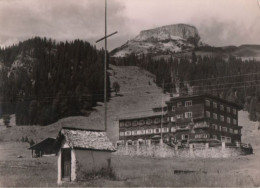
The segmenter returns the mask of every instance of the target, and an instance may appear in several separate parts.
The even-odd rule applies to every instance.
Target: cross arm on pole
[[[107,38],[109,38],[109,37],[118,33],[118,31],[116,31],[108,35],[103,37],[96,41],[96,43],[97,43]]]

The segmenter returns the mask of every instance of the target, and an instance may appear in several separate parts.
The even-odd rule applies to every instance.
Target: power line
[[[136,111],[124,113],[119,114],[115,117],[118,117],[120,115],[130,114],[142,112],[148,112],[152,111],[155,112],[152,110],[145,110],[143,111]],[[252,86],[241,86],[243,87],[239,87],[239,88],[250,87]],[[260,87],[260,84],[256,85],[253,86],[257,87]],[[160,114],[157,115],[160,116]],[[218,90],[220,89],[215,89]],[[237,86],[236,88],[238,88]],[[180,94],[179,92],[178,94]]]
[[[51,99],[68,98],[73,98],[82,97],[84,101],[84,97],[102,96],[104,95],[102,94],[91,94],[89,95],[65,95],[56,97],[54,96],[43,96],[38,97],[32,96],[31,98],[17,97],[15,98],[17,99],[13,101],[19,101],[19,99],[22,99],[24,101],[29,100],[33,100],[35,97],[35,100],[40,101],[42,101],[38,99]],[[126,92],[121,94],[130,93],[133,95],[125,95],[128,96],[133,96],[140,97],[149,95],[150,96],[157,96],[161,95],[161,93],[153,92],[155,93],[148,91],[150,92],[145,94],[139,95],[134,92]],[[208,87],[214,87],[214,85],[203,86],[202,89],[203,91],[214,91],[221,90],[230,89],[230,87],[220,88],[213,89],[209,89]],[[242,82],[238,82],[232,83],[220,84],[223,86],[232,84],[236,84],[240,83],[242,84],[250,82],[255,82],[255,79],[254,81]],[[255,85],[243,86],[245,85],[241,86],[241,85],[239,86],[230,86],[233,88],[237,88],[252,87],[257,86],[259,85]],[[9,104],[11,102],[7,100],[6,100],[3,101],[8,101]],[[180,92],[178,93],[174,93],[177,94],[181,94]],[[201,87],[199,86],[193,86],[196,87]],[[159,91],[157,90],[151,90],[154,91]],[[207,89],[203,89],[204,88],[208,88]],[[46,100],[45,100],[46,102],[48,101]],[[256,80],[259,81],[260,81],[260,80]],[[216,86],[218,86],[217,84]]]
[[[192,80],[188,80],[180,82],[181,83],[185,82],[204,81],[216,79],[230,78],[234,77],[245,76],[256,75],[260,74],[260,72],[254,72],[256,73],[241,74],[237,75],[233,75],[220,77],[212,78],[202,79]],[[91,91],[96,93],[88,94],[84,94],[84,96],[103,96],[105,95],[100,92],[104,92],[104,90],[95,90]],[[213,87],[211,86],[216,86],[229,84],[245,83],[257,81],[260,81],[260,80],[253,80],[251,81],[245,81],[241,82],[227,83],[221,84],[209,85],[207,86]],[[149,89],[149,85],[142,85],[144,86],[132,87],[126,87],[126,89],[134,89],[148,87]],[[168,85],[173,84],[172,82],[164,82],[164,85]],[[120,92],[120,94],[133,93],[131,92]],[[157,89],[155,90],[151,90],[148,92],[153,91],[158,91]],[[195,87],[202,87],[200,86],[192,86]],[[59,95],[61,97],[65,95]],[[66,95],[64,96],[68,96],[70,95]],[[64,91],[63,93],[60,94],[64,94]],[[55,94],[58,95],[58,94],[59,93]],[[52,97],[51,95],[50,97]],[[101,93],[98,93],[99,92]]]
[[[235,75],[227,76],[219,77],[211,78],[201,79],[187,80],[181,81],[183,82],[179,81],[181,82],[179,83],[190,82],[205,81],[217,79],[231,78],[234,77],[245,76],[256,75],[260,74],[260,72],[257,72],[253,73],[243,74]],[[167,84],[172,84],[172,82],[166,82],[168,83],[164,83],[166,84],[169,85]]]
[[[75,94],[70,95],[68,94],[64,95],[60,95],[60,93],[59,93],[55,95],[57,96],[50,95],[48,96],[31,96],[30,98],[26,98],[29,100],[33,99],[34,98],[42,98],[47,99],[47,98],[51,99],[56,98],[56,99],[63,98],[72,98],[83,97],[81,98],[87,97],[102,96],[104,95],[100,93],[84,94],[79,94],[75,95]],[[208,88],[209,87],[213,87],[218,86],[216,87],[229,85],[236,84],[243,84],[247,83],[256,82],[260,81],[260,80],[252,80],[250,81],[233,82],[227,83],[219,84],[203,86],[203,88],[204,87]],[[159,88],[157,89],[147,91],[147,94],[152,94],[154,90],[155,91],[159,91]],[[135,93],[134,95],[136,95],[136,93],[133,91],[129,92],[120,92],[120,94],[122,94]],[[18,99],[22,99],[27,100],[22,96],[17,96],[14,98]],[[198,88],[202,87],[202,86],[197,86],[193,86],[193,88]],[[130,87],[133,88],[140,88],[138,87]],[[232,87],[234,87],[233,85]],[[159,93],[158,95],[160,95]]]
[[[143,112],[154,112],[154,110],[144,110],[140,111],[132,111],[128,112],[115,115],[110,115],[110,117],[116,117],[114,118],[119,119],[119,116],[127,115],[131,114],[135,114]],[[260,87],[260,84],[256,84],[258,85],[246,86],[238,86],[234,88],[237,88],[252,87],[252,86],[256,87]],[[155,115],[161,116],[161,114],[152,114]],[[134,118],[132,117],[124,117],[127,118]],[[221,90],[219,89],[212,89],[215,90]],[[179,94],[181,93],[176,93]],[[212,91],[211,89],[210,91]],[[1,101],[0,103],[2,103]]]
[[[159,93],[150,93],[139,95],[138,96],[135,92],[133,95],[125,95],[129,97],[129,96],[142,97],[147,97],[147,95],[152,96],[160,96],[163,94]],[[215,91],[221,91],[226,89],[230,89],[230,87],[226,87],[224,88],[208,89],[203,89],[202,92],[204,93],[208,91],[208,92]],[[255,87],[259,87],[260,85],[260,84],[254,84],[256,85],[252,85],[244,86],[246,85],[240,86],[232,86],[232,88],[240,88]],[[56,97],[40,97],[37,99],[56,99]],[[36,101],[43,102],[51,102],[48,100],[38,100]],[[10,103],[12,102],[5,100],[7,101],[0,101],[0,103]],[[70,96],[64,96],[64,98],[70,98]],[[182,94],[182,92],[177,92],[179,93],[173,93],[176,94]],[[28,100],[32,100],[29,98],[23,100],[26,100],[24,101]],[[15,102],[23,102],[21,101],[12,101]],[[23,99],[22,97],[21,99]]]

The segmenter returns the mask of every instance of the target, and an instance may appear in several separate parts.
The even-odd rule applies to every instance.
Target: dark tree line
[[[1,115],[16,113],[16,123],[19,125],[32,125],[37,124],[46,125],[56,121],[63,117],[78,115],[88,115],[92,108],[99,101],[103,101],[104,83],[104,50],[98,50],[87,42],[76,40],[69,42],[56,42],[50,39],[37,37],[1,50],[0,51],[0,61],[2,64],[0,78],[2,82],[0,83]],[[108,98],[110,97],[110,87],[107,92]],[[110,85],[109,76],[106,83]]]
[[[256,120],[256,112],[259,108],[260,96],[260,62],[254,61],[256,60],[243,61],[239,58],[231,56],[223,58],[218,56],[200,56],[193,52],[191,57],[186,56],[182,57],[178,57],[162,58],[158,59],[149,55],[143,56],[145,55],[137,56],[133,54],[126,57],[116,58],[112,58],[112,63],[115,64],[128,66],[133,65],[141,67],[153,73],[156,77],[155,83],[162,88],[163,80],[165,83],[165,91],[172,93],[179,92],[180,95],[195,94],[211,94],[237,103],[250,112],[250,120]]]

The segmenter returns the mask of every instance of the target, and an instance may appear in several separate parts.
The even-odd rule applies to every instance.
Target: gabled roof
[[[41,150],[45,148],[50,147],[54,148],[55,143],[56,139],[52,138],[47,138],[43,140],[38,143],[37,143],[33,145],[29,148],[27,149],[40,150]]]
[[[68,127],[63,127],[59,133],[57,139],[61,144],[61,139],[64,137],[70,148],[79,149],[93,150],[108,151],[112,152],[116,150],[112,143],[108,138],[105,131],[98,130],[80,129]]]

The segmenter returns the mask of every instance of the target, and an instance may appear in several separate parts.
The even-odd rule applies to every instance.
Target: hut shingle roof
[[[116,151],[115,147],[113,145],[108,138],[105,132],[96,130],[86,130],[82,129],[66,128],[62,128],[61,133],[65,138],[68,144],[71,148],[82,149],[98,150],[109,151]]]
[[[36,150],[34,149],[42,150],[42,149],[50,147],[53,148],[56,140],[53,138],[47,138],[43,140],[38,143],[36,143],[29,148],[27,149],[32,149]]]

